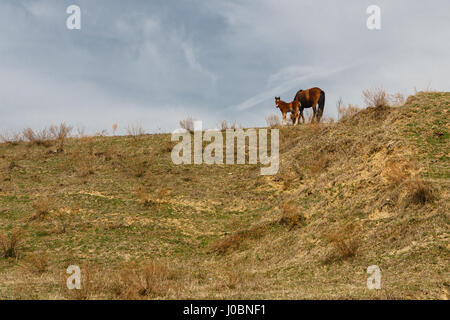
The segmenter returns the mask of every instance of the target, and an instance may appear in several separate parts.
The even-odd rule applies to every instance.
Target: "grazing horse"
[[[303,114],[303,109],[312,107],[313,111],[313,120],[311,121],[317,120],[318,123],[322,117],[325,103],[325,92],[318,87],[314,87],[306,90],[299,90],[296,94],[294,100],[299,102],[300,106],[299,108],[300,114],[298,118],[302,117],[304,124],[305,120]],[[318,104],[318,111],[315,109]]]
[[[293,122],[295,126],[298,122],[299,118],[298,114],[299,108],[299,102],[295,100],[289,103],[280,100],[280,97],[275,97],[275,103],[277,108],[279,108],[282,113],[283,121],[283,125],[286,124],[286,114],[291,111],[291,119],[295,122]]]

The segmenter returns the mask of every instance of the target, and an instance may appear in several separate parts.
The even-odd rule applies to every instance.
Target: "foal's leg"
[[[286,112],[282,112],[283,121],[283,125],[286,125],[287,124],[286,117]]]

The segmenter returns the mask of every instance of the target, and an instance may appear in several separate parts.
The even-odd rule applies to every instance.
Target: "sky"
[[[128,125],[140,124],[147,132],[170,132],[179,127],[179,121],[191,116],[204,122],[204,128],[219,127],[221,120],[236,121],[245,127],[266,126],[266,116],[279,112],[274,106],[274,95],[290,102],[298,90],[318,86],[326,92],[325,117],[337,117],[336,102],[341,96],[345,103],[363,105],[361,91],[379,86],[392,93],[400,92],[406,95],[428,88],[441,91],[450,91],[450,1],[356,0],[339,1],[331,0],[183,0],[120,1],[115,0],[0,0],[0,130],[19,130],[26,127],[39,128],[64,122],[92,133],[111,128],[114,123],[118,124],[118,133],[123,133]],[[369,16],[365,11],[369,5],[378,5],[381,10],[381,30],[369,30],[365,24]],[[72,4],[81,8],[81,30],[70,30],[66,27],[67,9]]]

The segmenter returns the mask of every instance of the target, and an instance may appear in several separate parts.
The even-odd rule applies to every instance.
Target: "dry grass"
[[[49,128],[49,131],[52,139],[56,141],[57,147],[57,152],[63,152],[64,150],[64,146],[67,139],[70,135],[73,129],[73,127],[69,126],[64,123],[62,123],[58,126],[54,126],[54,125]]]
[[[175,277],[175,273],[166,265],[168,264],[152,260],[150,260],[140,264],[133,262],[126,263],[120,271],[118,276],[115,280],[115,285],[113,286],[113,290],[116,295],[123,299],[136,299],[164,297],[170,289],[171,290],[170,280]]]
[[[44,220],[49,218],[50,212],[50,201],[48,197],[42,197],[34,202],[32,205],[34,211],[32,214],[29,219],[30,221],[35,220]]]
[[[195,128],[194,127],[194,123],[195,119],[192,117],[188,117],[188,118],[184,120],[180,120],[179,123],[180,127],[192,133],[193,133]]]
[[[304,216],[298,207],[298,205],[292,201],[288,202],[286,202],[282,204],[282,212],[279,220],[279,224],[288,226],[291,229],[303,226],[305,222],[305,218]]]
[[[29,272],[37,274],[41,274],[45,273],[48,269],[48,254],[44,252],[40,252],[38,253],[32,253],[28,255],[27,256],[25,260],[25,267]]]
[[[310,169],[311,173],[315,174],[319,174],[325,171],[326,169],[329,165],[330,161],[329,157],[325,154],[320,154],[317,158],[312,160],[312,162],[310,166]]]
[[[418,205],[422,206],[427,203],[431,203],[436,197],[436,191],[432,184],[417,177],[415,177],[410,179],[406,182],[404,187],[407,191],[406,195],[403,199],[403,207],[407,208],[412,205]]]
[[[116,134],[116,132],[118,128],[118,124],[116,123],[115,122],[112,126],[113,135],[115,136]]]
[[[275,114],[272,114],[266,117],[266,122],[269,128],[270,127],[274,127],[281,126],[281,121],[279,116]]]
[[[12,230],[9,235],[5,234],[0,234],[0,244],[1,256],[5,258],[16,257],[18,257],[18,248],[22,241],[24,237],[25,231],[21,228],[17,227],[13,229]]]
[[[334,249],[330,255],[326,257],[326,262],[330,262],[344,260],[355,256],[360,246],[361,242],[357,228],[350,224],[346,224],[348,225],[338,226],[336,230],[326,234],[327,241],[331,244]]]
[[[379,88],[372,89],[368,89],[364,90],[362,94],[364,102],[365,103],[367,107],[383,107],[390,106],[390,99],[389,95],[383,88],[379,87]]]
[[[238,231],[232,234],[218,239],[210,243],[208,247],[208,252],[223,255],[235,250],[239,249],[246,240],[251,239],[255,240],[261,238],[267,229],[267,225],[263,224],[250,227],[246,229]]]
[[[145,130],[140,123],[136,123],[134,124],[128,125],[126,129],[127,134],[132,137],[135,141],[145,135]]]
[[[358,113],[361,109],[356,105],[349,104],[345,105],[344,104],[342,98],[339,98],[339,99],[336,104],[336,108],[338,113],[338,120],[349,118]]]
[[[397,161],[389,160],[391,161],[386,161],[384,174],[388,180],[391,184],[399,184],[406,180],[409,176],[410,175],[409,170],[411,166],[410,166],[408,162]]]

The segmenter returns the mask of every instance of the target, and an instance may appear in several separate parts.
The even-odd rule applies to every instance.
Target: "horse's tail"
[[[323,114],[325,102],[325,92],[322,90],[320,94],[319,101],[318,100],[319,113],[320,118]]]

